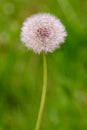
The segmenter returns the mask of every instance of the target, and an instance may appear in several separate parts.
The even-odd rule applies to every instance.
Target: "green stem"
[[[37,120],[36,125],[36,126],[35,130],[40,130],[40,127],[43,113],[45,102],[46,97],[47,85],[47,65],[46,60],[46,56],[43,52],[43,85],[42,94],[40,106]]]

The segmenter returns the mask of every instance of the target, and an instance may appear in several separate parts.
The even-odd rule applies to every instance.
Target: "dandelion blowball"
[[[58,19],[54,16],[48,13],[43,13],[41,14],[37,14],[30,17],[26,19],[24,23],[23,22],[23,26],[21,32],[21,39],[22,41],[25,45],[26,46],[30,49],[31,49],[36,53],[40,54],[42,52],[53,52],[55,49],[60,47],[60,44],[64,42],[65,38],[67,35],[67,33],[64,26],[60,21],[59,19]]]

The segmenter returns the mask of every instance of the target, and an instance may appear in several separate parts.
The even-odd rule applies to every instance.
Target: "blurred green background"
[[[68,31],[68,36],[65,43],[58,49],[53,53],[49,53],[47,56],[48,70],[48,88],[46,101],[42,123],[41,130],[87,130],[87,0],[0,0],[0,130],[34,130],[40,103],[41,94],[42,86],[42,68],[43,66],[42,55],[36,55],[31,51],[30,51],[24,46],[20,40],[20,32],[22,25],[23,21],[29,16],[36,13],[43,12],[49,12],[59,17],[66,27],[67,33]]]

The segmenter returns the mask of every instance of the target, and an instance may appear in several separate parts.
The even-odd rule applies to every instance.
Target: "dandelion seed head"
[[[42,14],[37,14],[32,16],[28,18],[24,21],[23,26],[21,32],[21,39],[22,41],[25,45],[26,46],[30,49],[31,49],[36,53],[40,54],[42,52],[53,52],[55,49],[60,47],[60,44],[64,42],[65,38],[67,35],[67,33],[64,26],[60,21],[59,19],[52,15],[48,13],[44,13]]]

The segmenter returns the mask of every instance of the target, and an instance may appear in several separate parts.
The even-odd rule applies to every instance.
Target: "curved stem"
[[[43,85],[42,94],[40,106],[37,120],[36,125],[36,126],[35,130],[40,130],[40,127],[43,113],[45,102],[46,97],[47,85],[47,65],[46,60],[46,56],[43,52]]]

